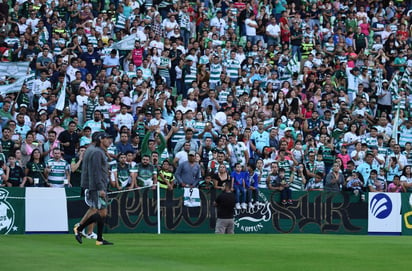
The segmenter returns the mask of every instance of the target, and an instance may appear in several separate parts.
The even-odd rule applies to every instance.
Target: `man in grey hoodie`
[[[85,191],[85,199],[86,203],[89,207],[89,209],[84,216],[81,221],[74,226],[75,239],[81,244],[82,242],[82,238],[81,231],[86,227],[92,223],[97,223],[97,236],[96,245],[113,245],[113,243],[103,239],[102,236],[104,224],[104,220],[107,215],[108,198],[107,197],[107,189],[109,181],[109,170],[106,152],[111,143],[110,139],[110,135],[104,132],[95,132],[92,137],[93,144],[88,147],[84,155],[82,167],[81,186]]]

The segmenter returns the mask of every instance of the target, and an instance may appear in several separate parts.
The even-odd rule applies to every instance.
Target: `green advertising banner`
[[[333,233],[356,234],[367,234],[367,201],[361,202],[359,198],[350,193],[293,192],[293,204],[284,206],[279,203],[279,194],[274,192],[262,189],[260,193],[260,204],[249,210],[236,210],[235,227],[236,233]],[[161,233],[213,233],[216,221],[216,211],[213,203],[219,191],[213,190],[200,192],[201,207],[184,207],[183,202],[183,189],[176,189],[172,191],[161,191],[160,201],[161,221]],[[123,193],[113,194],[106,225],[107,232],[130,233],[144,232],[157,233],[157,209],[156,190],[146,189]],[[78,198],[73,198],[68,201],[68,212],[70,228],[79,221],[87,208],[82,199]]]
[[[401,194],[402,202],[402,223],[402,235],[412,235],[412,193],[403,193]]]
[[[9,234],[21,234],[25,232],[25,189],[19,188],[0,188],[0,235]]]
[[[362,201],[351,193],[299,192],[292,192],[293,204],[280,205],[279,194],[262,188],[259,193],[260,204],[256,204],[252,209],[235,211],[235,233],[325,233],[348,234],[368,234],[368,200]],[[183,189],[176,189],[172,191],[161,190],[160,199],[161,233],[213,233],[216,222],[216,210],[212,203],[221,191],[211,190],[200,190],[201,207],[185,207],[183,200]],[[110,194],[111,202],[106,223],[105,231],[117,233],[157,233],[157,201],[156,190],[148,189],[129,191],[114,191]],[[25,233],[25,189],[17,188],[0,188],[0,234],[20,234]],[[83,199],[80,188],[67,188],[66,193],[69,230],[79,221],[88,208]],[[412,193],[402,193],[402,235],[412,235]]]

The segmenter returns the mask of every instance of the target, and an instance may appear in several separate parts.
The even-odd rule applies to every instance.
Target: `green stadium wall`
[[[368,234],[368,199],[362,201],[351,193],[301,192],[292,192],[293,204],[284,206],[279,203],[279,194],[261,188],[259,198],[264,204],[249,211],[237,211],[235,218],[235,233],[321,233],[344,234]],[[172,191],[161,190],[160,198],[161,212],[161,233],[213,233],[216,220],[216,210],[212,203],[220,191],[213,190],[200,192],[201,207],[184,207],[183,202],[183,188]],[[110,196],[112,200],[108,210],[105,231],[112,233],[157,233],[157,209],[156,190],[145,189],[113,194]],[[25,233],[25,189],[17,188],[0,188],[0,234],[20,234]],[[68,229],[72,229],[73,225],[79,221],[87,208],[78,188],[66,188]],[[402,234],[412,235],[412,197],[410,193],[403,193],[402,198]],[[4,191],[8,191],[7,197]]]

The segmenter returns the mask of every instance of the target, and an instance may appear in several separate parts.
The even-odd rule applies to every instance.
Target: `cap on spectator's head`
[[[21,103],[20,108],[24,107],[27,108],[27,104],[22,104]]]
[[[112,97],[112,94],[111,93],[107,93],[106,92],[105,97]]]
[[[92,136],[92,140],[93,142],[97,142],[99,140],[106,138],[111,138],[111,135],[105,132],[94,132]]]
[[[120,106],[122,107],[126,107],[128,110],[131,106],[125,103],[121,103]]]
[[[49,93],[47,89],[43,89],[42,91],[41,89],[41,94],[48,94]]]
[[[46,114],[47,116],[47,111],[43,109],[39,111],[39,115],[41,115]]]
[[[263,151],[268,152],[266,153],[271,153],[272,152],[272,148],[267,146],[265,147],[264,147]]]
[[[126,107],[130,108],[131,106],[131,101],[127,99],[124,99],[121,101],[122,105],[128,106]]]
[[[355,67],[351,70],[354,72],[359,71],[359,68],[357,67]]]
[[[230,133],[229,132],[228,137],[235,137],[235,134],[234,133]]]
[[[383,79],[385,80],[382,80],[382,84],[385,83],[389,83],[387,79]]]
[[[191,156],[195,156],[196,154],[196,152],[194,151],[189,151],[188,155]]]
[[[284,132],[292,131],[293,129],[290,127],[286,127],[284,130]]]
[[[40,126],[44,126],[45,125],[41,122],[37,122],[35,125],[35,129],[36,128]]]

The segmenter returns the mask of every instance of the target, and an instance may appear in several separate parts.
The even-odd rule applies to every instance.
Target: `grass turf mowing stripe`
[[[408,236],[368,236],[303,234],[243,235],[175,234],[154,235],[150,234],[105,234],[105,238],[115,243],[114,246],[96,247],[94,240],[85,239],[82,246],[76,242],[73,235],[9,235],[0,237],[0,252],[3,270],[27,270],[32,271],[43,270],[111,270],[201,270],[313,270],[387,270],[399,267],[405,270],[410,262],[408,254],[412,237]]]

